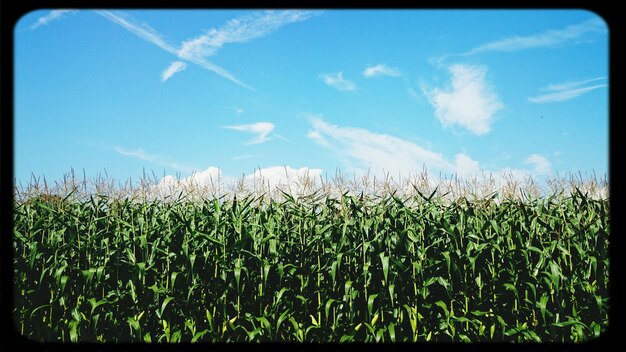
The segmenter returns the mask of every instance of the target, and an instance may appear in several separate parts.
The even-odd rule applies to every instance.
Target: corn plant
[[[573,192],[554,196],[498,199],[496,194],[475,199],[463,196],[449,202],[437,189],[424,193],[417,189],[412,195],[362,193],[358,196],[346,192],[336,197],[318,191],[298,198],[284,191],[280,197],[257,195],[160,200],[117,198],[98,193],[83,198],[39,196],[15,203],[13,215],[14,321],[22,335],[37,341],[102,342],[418,342],[441,341],[580,342],[599,337],[608,328],[610,211],[608,199],[594,199],[575,187]]]

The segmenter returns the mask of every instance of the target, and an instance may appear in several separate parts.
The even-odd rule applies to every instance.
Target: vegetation
[[[473,197],[467,193],[451,198],[437,188],[425,192],[424,185],[413,184],[412,193],[379,187],[380,192],[351,192],[336,182],[336,197],[322,187],[303,196],[279,190],[272,194],[236,194],[192,198],[188,193],[168,199],[119,197],[96,192],[79,195],[76,188],[64,195],[51,195],[34,186],[26,196],[16,191],[13,219],[15,326],[25,336],[36,341],[255,342],[339,342],[492,341],[579,342],[599,337],[608,326],[609,298],[609,199],[590,196],[579,184],[544,197],[516,191],[504,197],[501,192]]]

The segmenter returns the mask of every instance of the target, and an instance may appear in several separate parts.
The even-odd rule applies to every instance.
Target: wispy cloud
[[[527,36],[516,36],[487,43],[470,50],[464,55],[471,55],[480,53],[497,51],[504,52],[510,52],[527,49],[547,47],[553,47],[567,43],[587,39],[598,33],[606,33],[607,29],[605,24],[598,16],[575,25],[571,25],[561,29],[553,30],[548,30],[544,32]]]
[[[551,165],[549,161],[544,157],[538,154],[532,154],[525,159],[524,163],[532,165],[535,174],[543,175],[547,175],[551,174]]]
[[[579,81],[573,81],[557,84],[551,84],[539,90],[551,92],[550,93],[528,98],[529,101],[535,103],[545,103],[565,101],[572,99],[596,89],[597,89],[609,86],[605,83],[582,87],[584,85],[593,82],[606,79],[606,77],[599,77],[597,78]]]
[[[178,56],[178,49],[168,43],[151,27],[144,23],[139,23],[126,13],[120,12],[114,12],[107,10],[98,10],[95,12],[118,25],[126,29],[137,36],[154,44],[166,51]],[[222,68],[205,60],[198,58],[186,58],[186,59],[235,83],[246,88],[252,88],[239,80],[229,72]]]
[[[95,12],[105,18],[129,31],[139,37],[150,42],[171,53],[176,54],[177,52],[176,48],[169,44],[151,27],[145,23],[138,23],[136,20],[126,13],[120,12],[115,12],[107,10],[96,10]]]
[[[252,144],[258,144],[263,143],[270,139],[268,136],[270,132],[274,131],[275,125],[268,122],[259,122],[259,123],[239,125],[225,126],[221,126],[224,128],[245,132],[252,133],[256,134],[258,136],[245,143],[249,145]]]
[[[152,162],[156,160],[157,158],[156,156],[148,154],[142,149],[141,148],[133,150],[129,150],[119,147],[113,147],[114,151],[120,154],[125,156],[129,156],[143,160]]]
[[[61,10],[54,10],[50,11],[47,15],[39,17],[36,22],[29,27],[30,30],[33,30],[48,24],[53,21],[61,19],[67,15],[75,14],[79,10],[67,9]]]
[[[215,55],[217,51],[226,44],[233,43],[244,43],[267,35],[290,23],[301,22],[315,16],[319,12],[311,11],[292,10],[290,11],[265,11],[253,13],[229,20],[226,24],[217,29],[213,28],[209,30],[204,34],[189,40],[183,42],[178,54],[182,58],[190,59],[194,58],[203,59],[209,56]]]
[[[252,155],[244,155],[240,156],[237,156],[232,158],[233,161],[234,159],[234,161],[247,159],[254,158],[254,156]]]
[[[570,81],[562,83],[556,84],[552,84],[548,85],[546,88],[542,88],[539,90],[548,91],[557,91],[573,89],[582,85],[584,85],[588,83],[597,81],[601,80],[605,80],[608,78],[603,76],[604,77],[598,77],[596,78],[579,81]]]
[[[312,140],[318,144],[323,146],[326,147],[330,147],[331,145],[324,137],[320,132],[320,131],[313,129],[315,130],[311,130],[307,133],[307,137]]]
[[[121,11],[95,10],[97,14],[122,27],[139,37],[152,43],[182,60],[186,60],[215,73],[243,87],[254,90],[225,69],[208,61],[207,57],[215,55],[222,46],[229,43],[244,43],[267,35],[287,24],[306,20],[320,13],[319,11],[290,10],[284,11],[260,11],[229,20],[226,24],[217,29],[211,29],[204,34],[195,38],[184,41],[179,48],[167,43],[157,31],[147,24],[136,20],[127,13]],[[78,10],[53,10],[45,16],[40,17],[37,22],[30,26],[31,30],[47,24],[52,21],[60,19],[68,14],[78,12]],[[178,64],[172,64],[163,72],[162,79],[163,83],[177,72],[181,71],[185,66]]]
[[[436,88],[432,89],[422,86],[422,90],[435,110],[435,114],[444,127],[458,125],[477,135],[483,135],[490,132],[495,113],[503,107],[493,89],[486,79],[487,68],[483,66],[477,66],[457,64],[448,68],[451,78],[451,86],[447,89]]]
[[[356,84],[348,80],[343,77],[343,72],[337,72],[339,73],[325,74],[319,75],[323,82],[329,86],[341,91],[352,91],[356,89]]]
[[[171,65],[162,73],[162,77],[161,81],[164,82],[168,80],[170,78],[176,73],[180,72],[186,69],[187,65],[183,62],[179,61],[175,61],[171,63]]]
[[[389,67],[383,64],[379,64],[375,66],[369,66],[364,70],[363,75],[368,78],[379,76],[386,76],[397,77],[402,76],[398,69]]]
[[[394,174],[400,173],[406,176],[420,173],[426,167],[431,172],[457,173],[461,175],[473,174],[480,170],[479,164],[463,152],[456,155],[454,161],[447,160],[442,154],[426,149],[410,141],[384,134],[375,133],[363,128],[343,127],[328,123],[319,117],[311,114],[309,118],[312,129],[308,134],[308,138],[320,145],[330,149],[337,155],[343,158],[348,168],[371,169],[373,173],[380,174],[384,171]]]
[[[159,165],[169,167],[178,170],[186,172],[191,172],[197,169],[194,167],[176,162],[169,161],[160,156],[151,154],[147,152],[140,148],[131,150],[117,146],[112,149],[119,154],[135,158]]]
[[[177,48],[167,43],[156,31],[146,24],[139,23],[127,14],[120,12],[114,12],[106,10],[98,10],[97,13],[142,38],[179,57],[180,59],[190,61],[239,85],[251,89],[253,88],[238,79],[225,69],[207,61],[207,57],[215,55],[222,46],[229,43],[243,43],[267,35],[285,25],[289,23],[303,21],[317,14],[313,11],[264,11],[242,16],[231,20],[218,29],[211,29],[201,36],[185,41]]]
[[[244,43],[267,35],[290,23],[304,21],[320,13],[315,11],[288,10],[284,11],[264,11],[246,15],[230,20],[224,25],[217,29],[213,28],[209,30],[204,34],[189,40],[184,41],[177,53],[179,58],[188,60],[208,69],[217,72],[218,74],[231,76],[229,79],[234,80],[240,85],[251,88],[236,79],[226,72],[220,72],[217,70],[224,70],[205,60],[207,57],[215,55],[220,48],[229,43]]]
[[[547,94],[535,97],[528,98],[528,100],[534,103],[544,103],[564,101],[572,99],[577,97],[590,91],[600,88],[607,87],[607,84],[600,84],[602,85],[597,85],[575,89],[571,89],[569,90],[552,93]]]

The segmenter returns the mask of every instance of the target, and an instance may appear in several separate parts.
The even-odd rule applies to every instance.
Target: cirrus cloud
[[[327,74],[322,74],[320,77],[325,84],[338,90],[343,91],[354,91],[356,88],[356,84],[348,80],[343,77],[343,70],[342,72]]]
[[[550,93],[528,98],[529,101],[533,103],[545,103],[566,101],[577,97],[596,89],[603,88],[609,85],[605,83],[580,87],[594,81],[605,80],[607,77],[600,77],[596,78],[579,81],[573,81],[557,84],[551,84],[544,88],[539,89]]]
[[[47,15],[39,17],[36,22],[29,27],[30,30],[33,30],[48,24],[53,21],[61,19],[67,15],[74,14],[80,11],[79,10],[67,9],[62,10],[54,10],[50,11]]]
[[[269,140],[268,134],[274,130],[275,125],[269,122],[259,122],[259,123],[239,125],[223,126],[221,127],[225,128],[243,132],[253,133],[257,135],[256,137],[245,143],[248,144],[260,144],[265,142]]]
[[[170,78],[176,73],[180,72],[186,69],[187,65],[183,62],[179,61],[175,61],[171,63],[171,65],[162,73],[162,77],[161,81],[164,82],[168,80]]]
[[[584,39],[590,37],[594,34],[599,33],[607,33],[606,25],[600,17],[596,17],[577,24],[571,25],[561,29],[549,30],[537,34],[526,36],[515,36],[491,42],[477,47],[464,54],[471,55],[486,52],[511,52],[526,49],[549,47],[553,47],[570,42]]]
[[[398,69],[389,67],[383,64],[379,64],[375,66],[369,66],[364,70],[363,75],[368,78],[380,76],[384,76],[397,77],[402,76]]]
[[[126,13],[118,11],[96,10],[97,14],[124,28],[135,35],[156,45],[166,51],[176,55],[179,59],[188,61],[215,73],[245,88],[255,90],[237,78],[225,69],[207,60],[209,56],[215,55],[226,43],[244,43],[256,38],[265,36],[287,24],[306,20],[319,13],[314,11],[258,11],[229,20],[222,26],[218,28],[213,28],[201,35],[194,38],[183,41],[179,49],[165,41],[159,33],[147,24],[138,22]],[[169,77],[178,71],[173,70]],[[171,65],[165,72],[171,71]]]

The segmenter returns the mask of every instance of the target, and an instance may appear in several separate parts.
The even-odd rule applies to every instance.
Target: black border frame
[[[13,302],[12,263],[12,205],[14,187],[13,122],[13,95],[14,41],[13,28],[21,16],[33,10],[51,8],[78,8],[82,9],[105,8],[138,9],[149,8],[160,9],[277,8],[335,8],[336,4],[306,1],[296,5],[283,1],[256,5],[237,2],[203,3],[186,0],[178,0],[175,7],[164,3],[141,4],[134,2],[95,0],[87,4],[72,0],[39,0],[8,3],[0,1],[0,54],[0,91],[1,95],[0,106],[2,113],[0,121],[0,207],[2,211],[0,217],[0,350],[20,350],[117,350],[146,349],[151,351],[204,349],[213,350],[240,350],[256,349],[272,351],[277,350],[357,350],[371,346],[363,343],[341,344],[160,344],[101,344],[83,343],[73,344],[51,343],[45,344],[35,343],[21,336],[14,328],[12,313]],[[494,350],[529,351],[533,350],[578,351],[614,351],[626,350],[626,340],[621,339],[620,333],[624,330],[624,303],[621,299],[625,293],[619,286],[620,278],[625,278],[620,255],[624,246],[624,232],[619,216],[623,197],[622,186],[619,181],[616,156],[620,139],[622,107],[617,98],[622,89],[623,70],[621,63],[625,62],[620,47],[624,45],[623,26],[626,17],[622,18],[616,1],[568,1],[567,5],[548,0],[519,2],[474,1],[470,3],[455,1],[433,2],[426,4],[414,3],[415,7],[408,6],[406,2],[372,4],[363,9],[578,9],[593,11],[604,19],[609,28],[609,175],[609,188],[611,203],[611,267],[609,329],[598,339],[578,344],[559,344],[553,343],[531,344],[487,343],[465,344],[422,343],[414,344],[376,344],[371,347],[387,350],[452,350],[457,351]],[[360,7],[342,6],[351,9]]]

